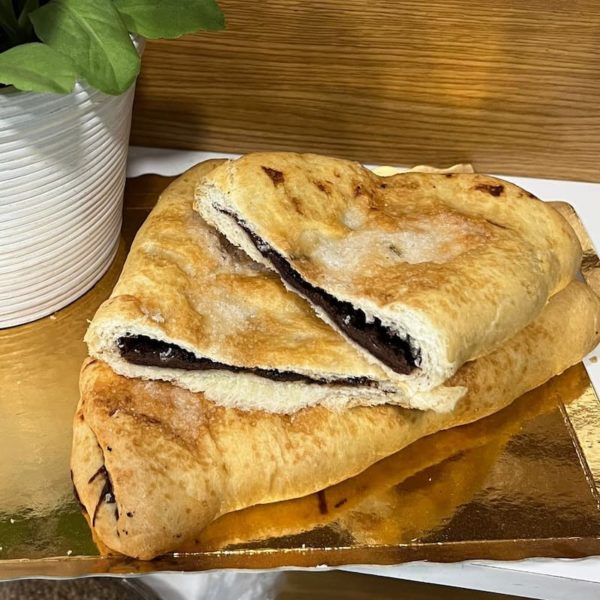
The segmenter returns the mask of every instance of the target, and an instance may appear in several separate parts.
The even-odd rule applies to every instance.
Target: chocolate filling
[[[384,326],[378,318],[368,321],[365,313],[348,302],[339,300],[324,290],[313,285],[303,279],[280,254],[253,232],[231,212],[223,210],[219,211],[233,218],[249,237],[256,248],[275,268],[284,281],[299,292],[313,304],[321,308],[342,332],[395,372],[405,374],[411,373],[420,363],[420,351],[412,347],[410,335],[403,338]]]
[[[349,385],[372,386],[375,382],[366,377],[343,378],[330,381],[312,378],[302,374],[289,371],[244,367],[229,365],[204,358],[198,358],[192,353],[176,345],[141,335],[131,335],[118,338],[117,343],[121,356],[129,363],[145,366],[150,366],[188,370],[225,370],[236,373],[249,373],[275,381],[312,383],[338,385]]]
[[[95,524],[99,509],[102,503],[111,504],[116,503],[113,488],[112,481],[108,472],[104,464],[91,476],[88,482],[90,484],[99,476],[104,477],[105,481],[100,493],[98,502],[97,503],[92,516],[92,526],[95,526]],[[115,516],[118,521],[118,509],[115,504]]]

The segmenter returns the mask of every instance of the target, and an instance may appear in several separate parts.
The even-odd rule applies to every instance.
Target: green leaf
[[[223,29],[224,25],[224,16],[215,0],[115,0],[114,4],[120,13],[125,24],[129,30],[149,39],[164,38],[175,38],[187,33],[191,33],[201,29],[215,31]]]
[[[77,74],[74,66],[71,61],[48,46],[40,43],[30,43],[17,46],[0,54],[0,82],[7,85],[12,85],[16,88],[23,91],[63,93],[71,92],[75,83]]]
[[[63,55],[70,57],[78,69],[80,75],[92,86],[108,94],[117,95],[126,91],[135,80],[140,68],[140,60],[122,20],[111,0],[54,0],[29,15],[38,37]]]

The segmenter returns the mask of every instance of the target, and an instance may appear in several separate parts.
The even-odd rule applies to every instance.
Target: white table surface
[[[530,559],[518,561],[469,561],[447,564],[416,562],[387,567],[377,567],[356,565],[344,567],[348,570],[385,576],[550,600],[597,600],[600,596],[600,556],[581,559]],[[244,598],[268,598],[267,590],[277,576],[274,572],[237,573],[230,571],[192,574],[158,574],[144,577],[145,581],[159,591],[164,598],[174,600],[204,598],[207,590],[219,583],[223,586],[220,598],[226,599],[225,586],[232,590],[241,584],[245,592]],[[574,206],[584,223],[596,247],[600,249],[600,184],[569,181],[527,178],[498,175],[504,179],[513,182],[545,200],[563,200]],[[152,173],[163,175],[177,175],[198,162],[214,158],[232,158],[236,155],[207,152],[197,152],[138,147],[130,147],[128,177]],[[589,359],[594,354],[600,355],[600,347],[584,361],[596,390],[600,390],[600,361],[592,364]],[[449,165],[434,165],[442,168]]]

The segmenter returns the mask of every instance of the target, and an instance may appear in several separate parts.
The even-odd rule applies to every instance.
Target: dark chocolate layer
[[[280,254],[248,228],[235,214],[228,211],[220,211],[235,219],[239,226],[246,232],[259,252],[272,264],[285,282],[305,297],[313,304],[323,309],[328,316],[343,333],[397,373],[408,374],[412,372],[420,361],[420,352],[412,347],[410,337],[402,338],[386,327],[376,318],[368,322],[365,313],[348,302],[337,299],[326,291],[311,284],[303,279]]]
[[[302,374],[289,371],[233,366],[203,358],[198,358],[192,353],[174,344],[171,344],[142,335],[133,335],[120,337],[117,342],[121,356],[130,363],[145,366],[150,366],[188,370],[225,370],[236,373],[249,373],[276,381],[291,382],[298,381],[306,383],[311,383],[337,385],[349,385],[368,386],[375,385],[373,381],[365,377],[346,378],[329,381],[322,379],[312,378]]]
[[[117,509],[112,481],[104,463],[91,477],[88,482],[90,484],[99,476],[104,477],[104,483],[99,496],[99,499],[94,510],[92,517],[92,526],[95,526],[97,515],[100,507],[102,503],[111,504],[115,503],[115,516],[118,521],[119,516],[118,507]],[[80,503],[78,495],[76,491],[77,498]]]

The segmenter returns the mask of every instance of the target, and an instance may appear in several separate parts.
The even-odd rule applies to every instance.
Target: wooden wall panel
[[[236,152],[264,149],[291,149],[332,153],[369,162],[400,164],[429,163],[442,166],[461,161],[473,161],[479,169],[493,172],[600,181],[600,2],[596,0],[428,0],[261,0],[221,0],[229,28],[223,33],[194,35],[174,41],[148,42],[134,112],[132,144]]]

